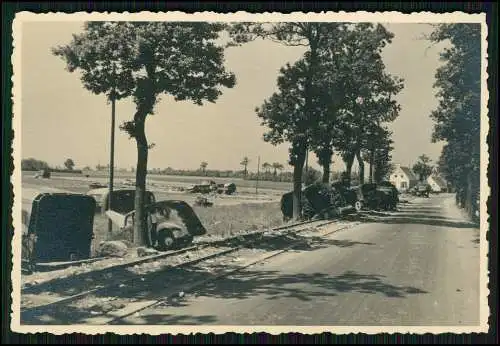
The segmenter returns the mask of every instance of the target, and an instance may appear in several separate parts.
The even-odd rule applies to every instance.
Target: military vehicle
[[[305,187],[302,191],[302,218],[307,220],[314,219],[326,219],[340,216],[348,212],[353,210],[353,206],[348,204],[343,194],[333,186],[325,183],[316,182]],[[293,216],[293,191],[283,194],[281,200],[281,209],[284,221],[290,220]]]
[[[367,183],[350,188],[356,194],[355,209],[358,211],[365,209],[380,210],[378,209],[387,210],[392,210],[396,208],[399,199],[394,191],[394,189],[386,184],[380,185],[373,183]]]
[[[146,228],[146,236],[147,246],[154,248],[160,251],[169,250],[189,245],[193,240],[195,236],[199,236],[205,234],[206,230],[193,210],[186,202],[178,200],[164,200],[166,201],[155,202],[150,204],[145,207]],[[106,214],[112,222],[118,226],[122,232],[133,232],[135,220],[135,209],[123,215],[113,210],[107,210]]]
[[[205,181],[201,183],[193,185],[187,188],[186,191],[192,193],[196,193],[207,194],[215,192],[219,194],[225,194],[230,195],[236,192],[236,184],[232,183],[219,184],[213,181]]]
[[[82,194],[59,192],[46,192],[34,189],[22,189],[22,222],[23,226],[22,233],[22,266],[29,271],[35,270],[37,266],[65,262],[74,262],[91,258],[91,245],[93,237],[93,224],[95,208],[95,201],[92,197]]]
[[[431,191],[431,187],[428,183],[424,182],[419,182],[415,187],[414,191],[414,195],[420,197],[426,197],[428,198]]]
[[[385,208],[391,210],[393,210],[397,208],[397,204],[399,203],[399,192],[397,188],[391,183],[387,181],[384,181],[377,184],[377,189],[387,194],[386,198],[384,200],[385,204],[386,202]]]

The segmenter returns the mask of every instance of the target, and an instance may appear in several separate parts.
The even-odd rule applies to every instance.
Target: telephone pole
[[[260,156],[258,156],[258,167],[257,171],[256,188],[256,196],[258,193],[258,185],[259,181],[260,167]]]

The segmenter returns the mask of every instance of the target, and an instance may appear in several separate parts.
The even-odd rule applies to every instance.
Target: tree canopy
[[[444,64],[436,71],[434,87],[438,89],[436,95],[439,101],[438,107],[430,114],[435,123],[432,139],[435,142],[441,141],[445,142],[439,162],[441,171],[449,182],[459,191],[461,203],[470,206],[479,190],[480,146],[481,88],[481,25],[472,23],[460,23],[456,24],[438,24],[428,39],[435,43],[445,41],[451,43],[451,47],[444,49],[439,58]]]

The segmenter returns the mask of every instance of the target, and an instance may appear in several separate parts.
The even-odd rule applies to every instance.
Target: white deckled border
[[[487,173],[489,160],[487,137],[489,128],[488,109],[489,94],[487,84],[487,33],[486,14],[471,14],[460,12],[445,13],[419,12],[408,14],[397,12],[369,12],[365,11],[351,12],[296,12],[288,14],[266,12],[261,14],[255,14],[238,11],[234,13],[222,14],[214,12],[198,12],[189,14],[177,11],[158,13],[144,11],[135,13],[81,12],[68,14],[64,13],[41,13],[21,12],[17,13],[13,23],[13,86],[12,96],[13,104],[13,156],[14,170],[11,179],[14,194],[13,213],[13,229],[22,229],[21,212],[21,119],[22,109],[19,100],[22,94],[21,85],[21,59],[22,23],[33,21],[61,22],[74,21],[78,22],[91,21],[196,21],[235,22],[242,21],[265,22],[292,21],[336,22],[421,23],[480,23],[482,27],[482,59],[481,82],[482,93],[481,116],[481,173],[480,268],[480,325],[476,327],[472,326],[441,327],[431,326],[256,326],[170,326],[161,325],[147,326],[142,325],[132,326],[93,326],[87,325],[53,326],[49,325],[31,326],[20,324],[21,242],[20,232],[14,232],[12,243],[13,253],[13,269],[11,274],[13,290],[12,301],[11,327],[14,332],[23,333],[33,333],[46,332],[57,335],[71,333],[100,334],[110,332],[118,334],[147,334],[151,335],[168,334],[182,334],[211,333],[220,334],[228,332],[243,333],[265,332],[274,335],[292,332],[306,334],[329,332],[336,334],[363,333],[368,334],[391,333],[433,334],[446,333],[488,333],[488,321],[490,310],[488,303],[488,245],[486,235],[489,228],[487,209],[487,202],[490,192]]]

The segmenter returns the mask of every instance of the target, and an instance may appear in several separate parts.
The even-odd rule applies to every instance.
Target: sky
[[[249,171],[257,171],[258,156],[261,162],[280,162],[288,169],[288,143],[276,147],[262,140],[265,130],[254,110],[276,90],[276,81],[280,68],[288,62],[292,63],[303,55],[303,47],[287,47],[270,41],[260,40],[242,46],[227,49],[225,53],[225,67],[236,75],[237,83],[233,89],[223,89],[223,94],[215,104],[195,105],[188,101],[177,102],[167,95],[163,95],[152,116],[146,120],[146,133],[149,143],[155,143],[155,147],[149,152],[148,168],[198,169],[202,161],[207,161],[208,169],[237,170],[242,168],[239,163],[245,155],[250,159]],[[70,43],[72,35],[82,31],[83,23],[67,22],[25,22],[22,27],[21,96],[22,158],[34,158],[45,161],[52,166],[62,166],[66,158],[72,158],[78,168],[109,164],[111,106],[102,95],[95,95],[83,88],[79,73],[68,73],[61,58],[51,55],[51,47]],[[395,35],[392,43],[384,49],[383,58],[388,72],[405,80],[405,87],[396,98],[402,108],[399,116],[390,126],[394,139],[393,163],[412,165],[422,153],[436,162],[441,152],[442,143],[431,143],[433,122],[428,116],[438,105],[433,86],[436,69],[440,65],[439,54],[444,44],[434,45],[420,37],[431,32],[432,28],[429,24],[389,23],[384,26]],[[119,130],[118,125],[132,118],[135,107],[132,100],[120,100],[116,107],[115,166],[123,168],[135,167],[137,157],[135,141]],[[340,157],[335,157],[332,170],[342,170],[344,166]],[[319,169],[316,156],[309,154],[309,166]]]

